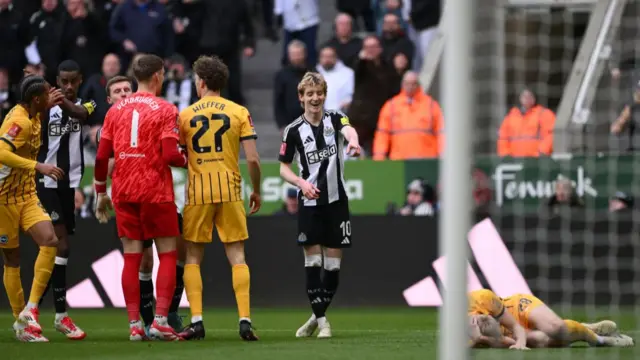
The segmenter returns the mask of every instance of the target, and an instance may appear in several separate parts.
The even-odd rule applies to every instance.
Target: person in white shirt
[[[287,46],[291,41],[296,39],[305,43],[308,52],[307,55],[308,64],[312,66],[316,64],[317,60],[317,37],[318,25],[320,22],[319,7],[318,0],[275,0],[274,7],[274,13],[277,17],[281,18],[284,31],[284,45],[282,59],[282,64],[285,65],[287,58]]]
[[[326,46],[321,49],[319,62],[315,69],[325,78],[328,88],[325,103],[325,109],[338,109],[344,112],[348,112],[348,107],[351,103],[354,90],[354,80],[355,78],[354,71],[338,59],[336,50],[332,47]]]

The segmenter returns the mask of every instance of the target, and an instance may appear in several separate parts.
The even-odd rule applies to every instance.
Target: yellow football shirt
[[[241,178],[239,162],[240,141],[257,138],[250,114],[246,108],[226,99],[216,96],[207,96],[180,112],[180,143],[187,148],[188,164],[188,177],[186,193],[186,204],[190,205],[207,204],[238,201],[242,201]]]
[[[0,128],[0,140],[10,147],[15,154],[26,159],[36,160],[40,146],[41,140],[41,125],[39,117],[31,119],[27,110],[21,105],[16,105],[6,116]],[[36,196],[35,169],[19,169],[0,164],[0,204],[5,205],[22,203]]]
[[[483,289],[470,292],[468,296],[469,303],[468,308],[468,314],[473,315],[489,315],[497,319],[502,316],[505,310],[501,298],[496,295],[492,290]]]

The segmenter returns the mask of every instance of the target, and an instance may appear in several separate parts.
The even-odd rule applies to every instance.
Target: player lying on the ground
[[[494,293],[491,290],[483,289],[481,290],[473,291],[468,294],[468,313],[472,323],[480,316],[486,315],[496,319],[499,324],[510,331],[515,339],[515,343],[509,345],[509,349],[516,349],[527,350],[526,343],[526,334],[525,330],[517,321],[512,314],[506,311],[501,299]],[[471,337],[469,345],[474,348],[480,340],[487,340],[476,337]],[[493,343],[489,344],[494,348],[498,345]]]
[[[0,129],[0,162],[3,166],[0,177],[0,242],[4,265],[3,282],[15,320],[13,327],[17,339],[26,342],[44,342],[48,341],[42,334],[42,329],[38,321],[38,305],[48,283],[53,270],[58,242],[51,220],[37,198],[35,178],[36,171],[51,178],[56,181],[64,176],[64,172],[56,166],[35,162],[41,139],[41,116],[51,105],[60,103],[63,95],[58,91],[54,99],[50,99],[50,87],[42,77],[28,74],[19,84],[20,101],[7,115]],[[30,235],[39,247],[39,252],[34,265],[34,277],[28,302],[25,308],[24,295],[20,275],[20,264],[19,233],[20,229]]]
[[[248,341],[258,340],[253,329],[250,316],[250,271],[245,259],[245,242],[249,236],[246,221],[246,214],[242,197],[239,161],[240,143],[244,149],[253,191],[250,197],[250,215],[257,212],[261,205],[260,189],[261,177],[259,156],[256,147],[257,136],[248,109],[221,97],[219,92],[226,87],[229,71],[227,67],[218,57],[201,56],[193,65],[196,88],[200,100],[180,112],[180,143],[187,148],[188,160],[188,178],[183,230],[186,252],[184,283],[191,310],[191,323],[179,335],[186,340],[205,338],[205,331],[203,323],[202,296],[203,287],[200,266],[204,255],[205,245],[211,243],[214,224],[230,265],[239,318],[239,334],[242,339]]]
[[[290,184],[299,188],[299,204],[297,243],[303,248],[307,293],[312,310],[312,316],[296,331],[296,337],[310,337],[318,329],[318,338],[328,338],[332,336],[331,327],[326,317],[326,312],[337,291],[343,250],[352,246],[350,215],[347,195],[345,190],[343,148],[347,142],[347,155],[358,156],[361,151],[357,132],[350,124],[347,116],[336,110],[325,110],[324,106],[327,93],[327,83],[321,74],[313,72],[307,72],[298,85],[298,98],[305,112],[285,128],[279,155],[281,177]],[[292,171],[291,164],[295,158],[298,162],[299,176]]]
[[[115,210],[117,229],[123,245],[125,263],[122,274],[122,286],[130,322],[130,341],[140,341],[146,337],[140,317],[140,286],[138,274],[144,250],[142,241],[153,238],[157,247],[160,261],[157,279],[157,293],[156,316],[150,328],[150,334],[153,338],[170,341],[181,339],[169,325],[167,318],[175,287],[177,254],[176,249],[176,239],[180,235],[170,166],[185,167],[187,158],[178,151],[178,112],[175,106],[158,97],[164,78],[164,64],[162,59],[154,55],[144,54],[134,61],[133,68],[136,79],[139,85],[138,92],[112,106],[106,116],[96,159],[95,172],[95,186],[97,195],[96,218],[101,222],[107,222],[112,205]],[[105,193],[109,159],[116,154],[112,179],[113,206],[110,197]]]
[[[149,331],[154,319],[154,288],[152,278],[152,272],[154,264],[152,245],[154,240],[146,240],[144,243],[144,251],[139,271],[140,291],[140,312],[144,325],[146,335],[149,336]],[[184,246],[181,238],[178,238],[177,246],[178,258],[176,269],[176,285],[168,316],[168,323],[177,333],[183,329],[181,317],[177,313],[184,289],[183,275],[184,273]],[[132,81],[128,77],[122,76],[117,76],[110,79],[106,84],[107,102],[112,105],[128,97],[132,94]],[[112,157],[109,162],[108,178],[112,175],[115,160]],[[101,128],[96,133],[96,146],[99,146],[101,133]],[[182,216],[178,213],[178,220],[180,232],[182,229]]]
[[[72,340],[83,340],[87,334],[76,325],[67,313],[66,295],[67,289],[66,272],[70,249],[69,236],[75,233],[75,189],[79,187],[84,168],[82,153],[83,149],[82,127],[85,121],[96,109],[93,101],[83,102],[78,97],[78,91],[82,81],[80,67],[75,61],[65,60],[59,64],[57,72],[57,84],[66,99],[61,104],[51,107],[42,117],[42,143],[38,156],[38,161],[58,166],[66,173],[63,178],[55,181],[44,176],[38,176],[37,187],[38,197],[46,211],[50,214],[59,243],[53,272],[45,293],[51,288],[55,307],[54,328]]]
[[[575,342],[585,341],[592,346],[625,347],[633,346],[635,341],[626,335],[617,333],[617,325],[609,319],[592,324],[584,324],[568,319],[563,320],[540,300],[532,295],[517,294],[510,297],[502,299],[506,311],[512,315],[527,332],[527,346],[536,348],[553,347],[563,347]],[[512,333],[504,327],[500,328],[498,323],[494,319],[486,317],[471,319],[472,337],[474,345],[478,345],[494,347],[504,347],[514,342]],[[478,331],[473,331],[476,324],[484,338],[478,338]]]

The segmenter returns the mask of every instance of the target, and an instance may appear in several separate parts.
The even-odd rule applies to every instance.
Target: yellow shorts
[[[185,240],[197,243],[208,243],[212,242],[214,224],[216,226],[221,242],[226,243],[248,240],[248,232],[246,222],[246,214],[243,201],[231,202],[196,205],[186,205],[183,212],[183,236]]]
[[[37,223],[44,221],[51,221],[50,217],[43,207],[37,197],[35,197],[23,203],[18,204],[0,205],[0,248],[5,248],[10,249],[19,247],[19,231],[21,230],[25,232]]]
[[[505,307],[505,311],[509,312],[524,329],[531,329],[529,321],[529,315],[532,310],[544,304],[540,299],[532,295],[516,294],[507,298],[503,298],[503,303]]]

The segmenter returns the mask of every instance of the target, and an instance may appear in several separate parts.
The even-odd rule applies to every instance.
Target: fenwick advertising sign
[[[570,180],[578,196],[582,197],[587,206],[604,209],[610,196],[619,190],[636,195],[640,194],[640,167],[636,171],[635,164],[639,163],[640,157],[633,156],[593,155],[561,160],[549,158],[511,159],[492,156],[476,157],[475,168],[483,173],[489,180],[488,185],[493,191],[492,200],[497,207],[509,209],[521,209],[528,212],[535,211],[554,194],[556,180],[563,178]],[[389,203],[404,204],[407,184],[416,177],[422,177],[433,185],[438,184],[439,170],[439,161],[430,159],[410,161],[348,161],[345,166],[346,190],[349,196],[351,209],[354,214],[384,214]],[[279,162],[263,162],[262,167],[262,193],[263,207],[259,214],[268,215],[280,209],[286,196],[287,191],[291,186],[282,180],[279,175]],[[184,170],[173,169],[176,201],[181,209],[184,204],[184,193],[186,178]],[[242,184],[244,198],[248,199],[251,189],[246,167],[243,163],[241,170],[244,179]],[[93,168],[87,167],[82,184],[90,186],[93,176]]]

